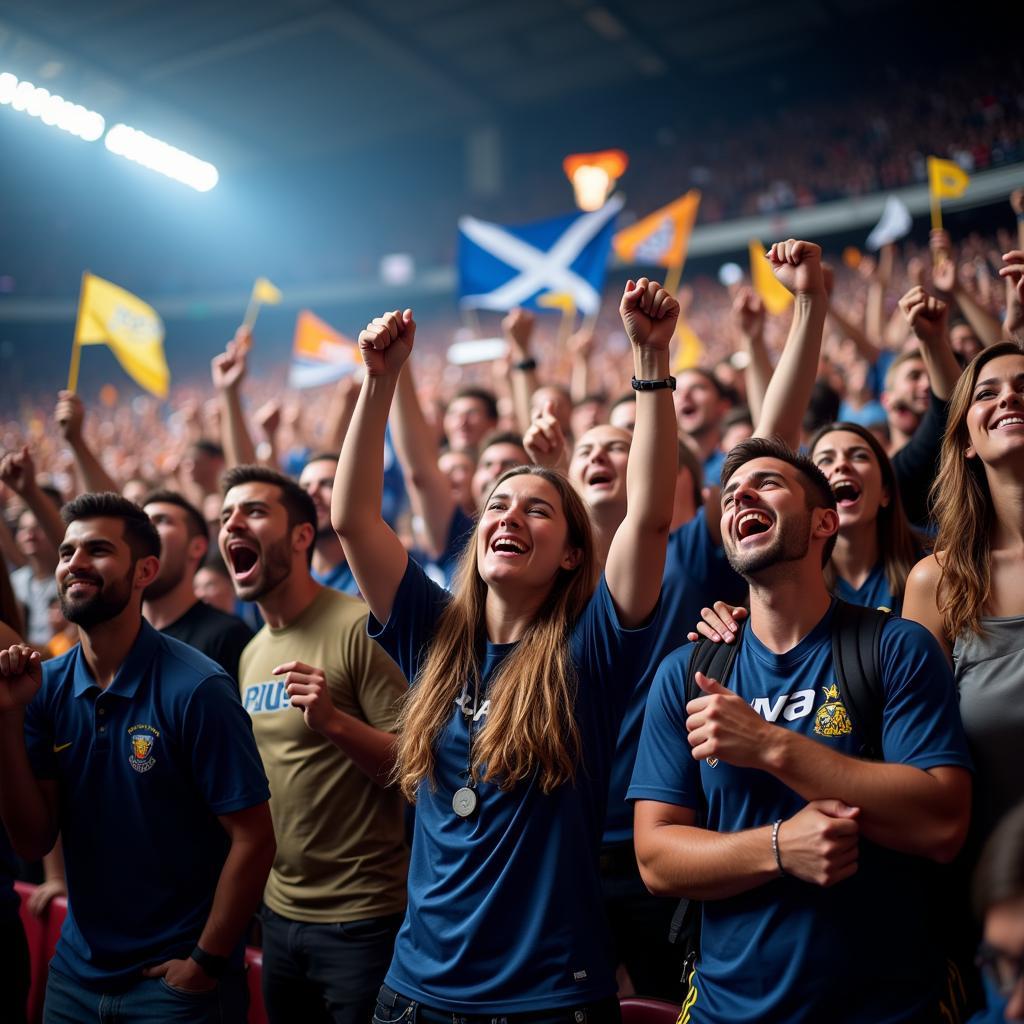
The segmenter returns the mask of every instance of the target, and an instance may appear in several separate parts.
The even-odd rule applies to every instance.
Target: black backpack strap
[[[883,759],[882,730],[885,697],[883,686],[881,662],[881,640],[882,630],[891,613],[872,608],[855,605],[840,600],[836,602],[832,626],[832,645],[833,663],[842,702],[846,708],[853,726],[863,740],[859,753],[864,758],[878,760]]]
[[[685,682],[685,702],[688,703],[702,694],[695,677],[699,672],[724,684],[730,672],[742,640],[745,621],[740,621],[736,637],[732,645],[704,638],[695,645],[688,664]],[[693,954],[699,945],[701,902],[682,899],[678,903],[670,925],[669,934],[669,943],[680,943]],[[702,788],[696,813],[695,824],[704,827],[707,819],[707,805]]]

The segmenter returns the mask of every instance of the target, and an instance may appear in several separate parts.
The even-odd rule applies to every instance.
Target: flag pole
[[[938,195],[932,189],[931,200],[931,225],[933,230],[942,230],[941,201]]]
[[[254,326],[260,310],[260,303],[255,294],[255,289],[253,287],[242,324],[247,329],[251,331]]]
[[[67,390],[74,393],[77,389],[79,373],[81,348],[80,341],[80,333],[82,324],[86,285],[89,272],[83,270],[78,308],[76,316],[76,322],[70,361]]]
[[[675,298],[680,287],[683,264],[681,260],[675,260],[668,266],[664,284],[664,288],[668,292]]]

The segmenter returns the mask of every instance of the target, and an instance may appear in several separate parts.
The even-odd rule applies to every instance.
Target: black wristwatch
[[[639,380],[633,376],[631,383],[634,390],[639,391],[652,391],[662,389],[676,390],[676,379],[673,375],[662,379]]]
[[[532,357],[528,357],[513,364],[512,368],[517,371],[526,372],[536,370],[538,365],[536,359]]]
[[[202,969],[210,978],[219,979],[225,974],[229,966],[228,958],[214,955],[205,951],[197,944],[189,955]]]

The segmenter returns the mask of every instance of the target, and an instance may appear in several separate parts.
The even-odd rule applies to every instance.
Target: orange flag
[[[701,198],[700,190],[691,190],[683,196],[652,213],[616,234],[613,239],[613,246],[618,257],[625,263],[649,263],[667,267],[684,265],[690,236],[694,226]]]
[[[289,386],[296,388],[308,388],[330,383],[352,373],[361,364],[356,342],[336,330],[309,311],[303,309],[297,317],[289,379]]]

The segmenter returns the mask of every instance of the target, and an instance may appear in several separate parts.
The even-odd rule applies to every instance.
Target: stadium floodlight
[[[589,212],[598,210],[603,206],[615,184],[628,167],[628,156],[621,150],[615,149],[592,153],[574,154],[566,157],[562,167],[573,186],[576,203],[580,209]]]
[[[219,181],[219,174],[215,166],[169,144],[121,123],[115,125],[106,133],[105,146],[109,151],[171,178],[202,192],[210,191]]]
[[[92,142],[102,137],[105,129],[105,122],[102,115],[65,99],[27,81],[20,80],[11,72],[2,72],[0,76],[0,103],[37,118],[45,124],[77,136],[85,141]]]

